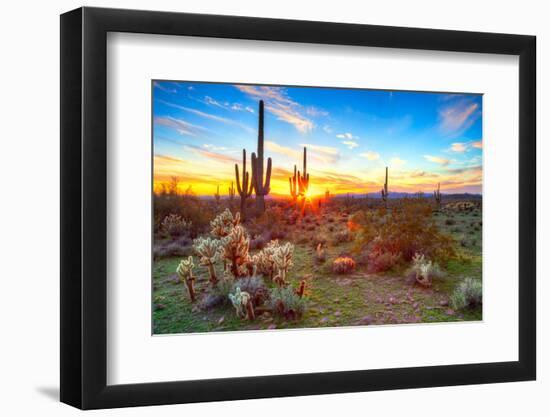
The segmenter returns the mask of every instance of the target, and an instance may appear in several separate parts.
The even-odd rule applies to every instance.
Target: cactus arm
[[[270,156],[267,161],[267,167],[265,183],[264,188],[265,194],[269,194],[270,190],[270,183],[272,168],[272,160]]]
[[[238,190],[239,195],[242,195],[242,189],[240,183],[239,171],[238,164],[235,164],[235,171],[237,187],[237,192]]]

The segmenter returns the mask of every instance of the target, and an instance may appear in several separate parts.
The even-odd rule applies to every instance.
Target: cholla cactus
[[[252,257],[252,261],[256,268],[256,272],[272,280],[275,273],[275,264],[273,258],[274,253],[280,246],[278,240],[272,240],[258,253]]]
[[[191,302],[194,302],[196,298],[194,288],[194,284],[195,278],[193,275],[193,271],[194,265],[192,256],[190,256],[186,259],[183,259],[178,266],[176,271],[181,281],[182,279],[187,287]]]
[[[417,252],[412,259],[411,274],[415,274],[415,279],[417,283],[425,287],[431,287],[432,283],[433,277],[439,274],[438,267],[430,261],[426,259],[424,255]]]
[[[175,214],[170,214],[164,218],[161,224],[161,228],[163,232],[171,236],[180,236],[186,233],[190,228],[192,223],[187,221],[180,216]]]
[[[218,279],[215,268],[215,263],[221,260],[221,243],[219,240],[208,238],[203,238],[201,237],[194,240],[193,246],[195,251],[200,257],[199,261],[200,265],[207,267],[210,275],[210,282],[214,288],[218,284]]]
[[[277,269],[277,273],[272,280],[281,287],[287,285],[286,276],[288,270],[293,264],[292,259],[293,255],[294,247],[295,246],[288,242],[283,245],[276,248],[272,258]]]
[[[230,271],[236,279],[237,278],[246,274],[246,266],[250,263],[249,250],[249,239],[245,230],[242,226],[238,225],[233,227],[229,234],[225,237],[221,239],[222,253],[223,259],[230,265]]]
[[[228,236],[234,227],[240,223],[240,213],[236,213],[234,217],[229,209],[225,209],[225,210],[213,219],[210,223],[211,230],[211,234],[216,237],[221,238]]]
[[[241,291],[240,287],[237,287],[234,294],[229,294],[229,298],[236,311],[237,316],[241,318],[247,317],[250,321],[254,319],[254,311],[252,303],[250,294],[247,292]]]

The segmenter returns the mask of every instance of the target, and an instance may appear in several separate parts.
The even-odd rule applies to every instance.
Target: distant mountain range
[[[482,194],[461,193],[451,194],[441,193],[444,199],[482,199]],[[418,197],[419,193],[395,192],[389,192],[389,199],[403,198],[410,197],[408,198]],[[365,194],[349,194],[355,198],[364,198],[366,194],[366,196],[370,198],[381,198],[380,192],[373,192]],[[433,193],[422,193],[423,198],[433,198]],[[339,195],[333,196],[333,198],[346,198],[347,194],[341,194]]]
[[[482,199],[482,195],[480,194],[463,193],[449,194],[442,193],[443,200],[447,200]],[[410,198],[418,197],[418,193],[394,192],[389,192],[389,199]],[[360,193],[350,193],[349,196],[359,199],[368,196],[368,198],[378,199],[382,198],[380,192],[366,193],[368,194]],[[336,195],[331,195],[331,199],[341,199],[346,198],[349,194],[340,194]],[[290,197],[286,195],[267,195],[266,199],[275,198]],[[433,193],[423,193],[423,198],[433,198]],[[208,199],[214,199],[214,196],[210,195],[206,195],[198,197]],[[224,200],[228,199],[227,195],[223,195],[220,197]],[[237,201],[240,197],[238,195],[235,197]],[[317,196],[321,198],[325,196]]]

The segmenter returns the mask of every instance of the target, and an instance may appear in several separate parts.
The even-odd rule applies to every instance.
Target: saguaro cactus
[[[246,171],[246,151],[247,150],[243,149],[243,162],[242,185],[240,180],[238,164],[235,164],[235,172],[236,176],[237,190],[240,196],[241,200],[241,216],[243,220],[246,218],[246,212],[245,214],[246,206],[246,202],[247,198],[251,196],[254,187],[252,181],[249,181],[249,172]]]
[[[309,185],[309,173],[307,173],[307,147],[304,147],[303,160],[303,170],[301,175],[299,170],[298,173],[298,178],[299,192],[300,196],[305,197],[307,193]]]
[[[385,178],[384,188],[381,191],[382,200],[383,200],[385,206],[387,207],[387,201],[389,193],[388,190],[388,167],[386,167]]]
[[[271,157],[267,159],[267,168],[265,176],[265,183],[264,179],[264,102],[261,100],[259,104],[259,117],[258,132],[257,155],[253,152],[251,156],[252,170],[252,181],[256,195],[256,205],[259,213],[263,213],[265,210],[265,205],[264,196],[269,194],[270,190],[270,184],[272,165]]]
[[[289,177],[290,194],[294,202],[296,202],[299,195],[299,192],[297,182],[297,168],[295,164],[294,166],[294,173],[293,177]]]
[[[436,205],[438,212],[441,208],[441,198],[440,187],[440,183],[438,183],[437,191],[436,189],[434,192],[434,197],[436,204]]]

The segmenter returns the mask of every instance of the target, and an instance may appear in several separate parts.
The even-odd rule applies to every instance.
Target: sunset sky
[[[247,168],[250,172],[250,153],[256,152],[259,99],[265,101],[265,158],[271,157],[273,161],[271,188],[272,195],[289,195],[288,179],[295,164],[302,170],[302,148],[307,145],[311,195],[322,194],[328,189],[333,194],[378,192],[383,186],[385,165],[389,167],[389,190],[395,192],[432,192],[439,182],[443,193],[481,193],[482,175],[482,95],[297,87],[283,87],[185,82],[153,81],[153,97],[154,187],[158,187],[172,176],[178,176],[181,191],[191,185],[194,192],[200,195],[213,195],[220,184],[220,194],[226,194],[231,181],[235,181],[234,163],[242,170],[242,148],[247,150]]]

